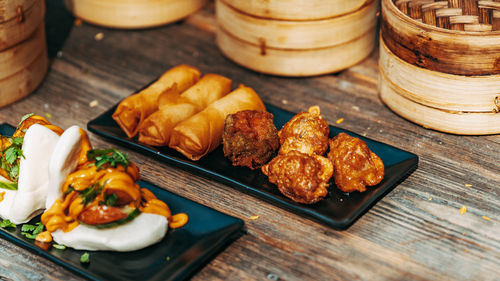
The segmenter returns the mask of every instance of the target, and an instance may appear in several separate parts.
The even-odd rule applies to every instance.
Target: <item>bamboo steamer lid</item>
[[[474,76],[470,77],[457,75],[446,74],[417,67],[398,58],[385,44],[383,39],[380,39],[380,72],[379,91],[382,101],[396,113],[409,120],[425,127],[448,133],[469,135],[500,134],[500,75],[482,76]]]
[[[338,45],[330,47],[315,49],[279,49],[269,48],[248,43],[237,38],[220,28],[217,31],[217,44],[224,55],[235,62],[243,66],[258,72],[274,75],[297,77],[319,75],[339,71],[349,67],[358,63],[369,55],[373,49],[375,42],[375,28],[371,30],[354,40]]]
[[[206,0],[63,0],[66,6],[75,16],[94,24],[114,28],[134,29],[135,28],[147,28],[167,24],[181,19],[193,13],[202,7],[206,2]]]
[[[228,5],[244,13],[254,16],[267,19],[288,20],[315,20],[329,18],[350,13],[357,10],[367,2],[367,0],[224,0]]]
[[[259,18],[242,13],[228,5],[223,0],[216,0],[218,26],[217,35],[217,44],[222,53],[230,59],[239,64],[256,71],[268,74],[284,76],[308,76],[319,75],[339,71],[358,63],[369,55],[373,49],[375,42],[376,14],[378,10],[378,2],[374,0],[370,1],[360,8],[352,13],[332,18],[309,21],[276,20]]]
[[[21,43],[14,48],[20,49],[19,53],[13,52],[9,49],[0,53],[0,107],[7,105],[20,99],[26,96],[36,89],[43,80],[48,68],[48,58],[46,48],[44,25],[42,24],[38,28],[33,38],[30,38],[26,41]],[[7,72],[2,64],[8,62],[12,68],[19,69],[8,76],[4,76]],[[9,58],[12,55],[21,56],[19,59]],[[22,67],[14,65],[17,61]],[[27,50],[31,50],[32,54],[28,54]],[[5,52],[12,53],[6,55]]]
[[[217,20],[220,27],[226,31],[239,39],[255,45],[264,45],[271,48],[292,49],[308,49],[329,47],[342,44],[355,39],[373,29],[377,23],[377,1],[371,0],[365,5],[354,12],[342,16],[318,20],[307,21],[275,20],[265,19],[249,15],[241,12],[233,8],[223,0],[218,0],[216,3]]]
[[[499,1],[455,0],[442,1],[426,0],[382,0],[382,15],[381,34],[388,48],[397,56],[407,62],[421,67],[445,73],[460,75],[483,75],[500,74],[500,5]]]
[[[19,43],[29,37],[40,25],[44,18],[45,12],[45,8],[44,1],[40,0],[0,0],[0,51],[4,50]]]

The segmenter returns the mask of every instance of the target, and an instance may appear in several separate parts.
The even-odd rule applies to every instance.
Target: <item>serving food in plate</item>
[[[50,183],[46,203],[47,210],[42,214],[41,220],[47,230],[37,236],[37,241],[44,242],[51,242],[51,237],[59,244],[77,249],[94,250],[131,251],[143,248],[158,242],[166,235],[169,225],[174,228],[181,226],[187,222],[187,216],[183,214],[172,216],[168,207],[165,203],[159,200],[148,190],[140,187],[136,182],[140,179],[139,170],[133,163],[129,161],[126,155],[114,149],[102,150],[93,150],[85,132],[77,126],[72,126],[63,133],[58,141],[49,165]]]
[[[172,215],[168,206],[147,189],[139,187],[137,183],[140,179],[139,168],[128,160],[128,156],[115,149],[93,150],[85,131],[77,126],[73,126],[64,131],[60,128],[51,124],[42,117],[30,114],[24,117],[12,137],[1,137],[0,202],[0,216],[15,224],[26,223],[46,208],[40,219],[47,231],[37,234],[36,242],[49,242],[53,240],[59,244],[77,249],[94,250],[129,251],[140,249],[160,241],[165,235],[169,227],[176,228],[184,225],[188,219],[187,214]]]
[[[12,137],[0,136],[0,213],[0,218],[7,219],[16,224],[25,223],[41,212],[45,205],[46,196],[49,185],[48,168],[50,158],[62,131],[59,127],[52,125],[43,117],[30,114],[24,117]]]

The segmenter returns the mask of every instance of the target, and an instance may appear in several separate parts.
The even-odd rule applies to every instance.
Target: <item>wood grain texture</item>
[[[445,73],[461,75],[481,75],[500,74],[500,31],[482,32],[470,32],[451,30],[429,25],[415,20],[404,14],[389,0],[382,0],[382,19],[381,23],[382,35],[389,49],[406,62],[425,68]],[[445,17],[438,17],[439,20]]]
[[[111,30],[85,24],[73,27],[58,56],[52,60],[51,68],[42,86],[30,96],[0,110],[0,120],[16,125],[21,116],[26,112],[50,113],[50,120],[65,128],[74,124],[82,126],[131,93],[173,66],[182,63],[191,64],[201,69],[203,73],[214,72],[232,78],[235,84],[243,83],[254,88],[265,102],[296,112],[315,104],[320,105],[325,118],[333,125],[338,118],[345,118],[338,126],[415,153],[420,157],[419,168],[346,231],[336,231],[214,181],[153,160],[134,151],[123,149],[140,168],[145,179],[179,195],[245,220],[247,233],[228,247],[193,276],[194,280],[498,280],[500,253],[500,165],[498,159],[500,135],[474,137],[450,135],[426,129],[403,119],[384,106],[377,96],[378,72],[377,68],[378,50],[360,64],[337,74],[305,79],[293,79],[262,75],[239,67],[222,56],[215,45],[213,6],[209,6],[182,22],[159,28],[140,31]],[[82,280],[78,276],[32,253],[0,239],[0,280]],[[108,147],[113,145],[91,133],[91,140],[95,147]],[[93,37],[101,31],[105,37],[98,42]],[[464,204],[468,211],[461,216],[459,210]],[[89,106],[93,100],[99,101],[96,107]],[[248,219],[257,214],[259,219]]]

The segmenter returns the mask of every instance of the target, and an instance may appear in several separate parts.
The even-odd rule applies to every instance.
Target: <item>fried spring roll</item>
[[[172,95],[167,93],[160,95],[158,100],[159,104],[159,109],[144,120],[139,127],[139,142],[155,146],[163,146],[168,145],[172,129],[180,122],[192,116],[207,107],[208,105],[229,93],[231,89],[232,81],[224,76],[213,74],[208,74],[204,76],[194,85],[181,94],[178,98],[172,97]]]
[[[195,161],[212,151],[221,143],[224,124],[226,116],[244,110],[254,110],[265,111],[265,106],[255,91],[251,88],[241,85],[240,87],[222,98],[209,105],[202,111],[183,121],[174,127],[169,143],[169,147],[175,149],[183,154],[190,159]]]
[[[193,67],[186,65],[179,65],[167,71],[156,81],[145,89],[122,100],[113,115],[113,118],[127,135],[129,137],[134,137],[137,133],[139,124],[147,117],[158,109],[158,96],[168,90],[174,90],[171,88],[175,85],[179,94],[197,82],[201,75],[200,71]]]

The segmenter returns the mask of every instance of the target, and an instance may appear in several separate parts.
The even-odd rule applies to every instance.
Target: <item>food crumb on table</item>
[[[489,221],[492,220],[490,218],[486,216],[482,216],[482,219]]]
[[[463,206],[461,207],[459,212],[460,212],[461,215],[465,214],[467,210],[467,209],[465,205],[461,205]]]
[[[81,26],[82,24],[82,20],[78,18],[74,20],[74,25],[77,26]]]
[[[259,218],[259,216],[257,215],[253,215],[255,216],[250,216],[249,219],[251,220],[255,220]]]
[[[94,36],[94,38],[97,42],[98,41],[102,40],[104,38],[104,34],[101,32],[100,32],[98,33]]]
[[[428,200],[431,201],[434,199],[431,197],[429,197]]]
[[[469,188],[473,186],[470,184],[464,184],[464,186]]]
[[[339,118],[336,122],[336,124],[339,124],[343,122],[344,120],[344,118]]]
[[[52,118],[52,114],[50,113],[45,113],[45,117],[48,119],[51,119]]]
[[[90,107],[95,107],[99,105],[99,104],[98,100],[92,100],[89,104]]]

